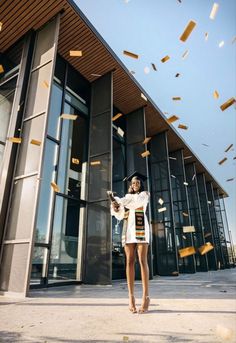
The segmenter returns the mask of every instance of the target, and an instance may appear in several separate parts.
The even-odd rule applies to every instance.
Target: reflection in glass
[[[32,264],[31,279],[31,284],[45,284],[46,280],[46,267],[47,259],[48,249],[44,247],[34,247],[33,260]]]
[[[36,225],[36,238],[35,243],[44,242],[48,242],[48,237],[50,226],[50,220],[52,213],[53,189],[52,191],[51,182],[55,180],[56,168],[56,161],[57,155],[58,145],[51,140],[47,139],[46,143],[44,159],[44,163],[41,183],[40,192],[38,213]]]
[[[48,124],[48,129],[47,134],[56,139],[59,139],[60,121],[61,110],[62,100],[62,94],[63,92],[61,87],[55,81],[52,86],[51,100],[50,105],[49,115]]]

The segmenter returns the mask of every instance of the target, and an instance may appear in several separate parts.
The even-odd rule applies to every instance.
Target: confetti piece
[[[185,155],[184,160],[192,158],[194,156],[186,156]]]
[[[213,203],[212,202],[208,200],[207,203],[209,204]]]
[[[150,151],[146,150],[148,151],[145,151],[142,153],[141,154],[142,157],[146,157],[150,155]]]
[[[226,157],[224,158],[220,161],[219,160],[218,164],[221,165],[228,159]]]
[[[161,59],[161,62],[164,63],[170,59],[171,58],[167,55]]]
[[[72,158],[72,163],[78,165],[79,165],[80,161],[80,160],[76,158]]]
[[[127,336],[123,336],[123,341],[128,341],[129,339],[129,337]],[[125,1],[128,2],[127,0]]]
[[[43,87],[45,88],[49,88],[49,85],[47,81],[45,79],[42,84]]]
[[[121,113],[119,113],[115,115],[112,119],[112,121],[114,121],[121,117],[123,114]]]
[[[172,100],[175,101],[180,101],[181,99],[181,97],[172,97]]]
[[[192,181],[195,179],[196,175],[195,173],[192,178]]]
[[[234,161],[236,158],[235,156],[233,159]]]
[[[189,216],[187,212],[182,212],[183,216],[188,217]]]
[[[207,41],[209,36],[209,35],[206,31],[205,36],[205,41]]]
[[[13,143],[20,144],[21,144],[22,140],[21,138],[15,137],[9,137],[8,140]]]
[[[235,36],[232,41],[231,43],[234,44],[236,41],[236,36]]]
[[[236,101],[234,97],[231,98],[224,103],[220,106],[221,110],[223,111],[235,103]]]
[[[160,213],[166,211],[168,209],[165,207],[161,207],[163,208],[159,208],[158,211]]]
[[[124,55],[137,59],[139,58],[139,55],[133,53],[125,50],[123,52]]]
[[[224,45],[224,41],[221,41],[219,44],[219,48],[223,47]]]
[[[90,164],[92,166],[97,165],[101,165],[101,161],[91,161]]]
[[[180,76],[180,73],[177,73],[175,76],[176,78]]]
[[[216,3],[214,3],[209,17],[210,19],[214,20],[219,7],[220,6]]]
[[[169,156],[169,159],[173,160],[177,160],[177,158]]]
[[[185,235],[181,236],[184,237],[182,238],[186,240],[187,239]]]
[[[170,124],[180,119],[178,118],[180,117],[178,117],[174,115],[172,116],[167,119],[168,124],[169,123]]]
[[[94,73],[92,73],[91,76],[97,77],[101,77],[102,75]]]
[[[207,147],[208,147],[210,146],[204,143],[201,144]]]
[[[2,30],[3,23],[1,22],[0,22],[0,33]]]
[[[165,201],[161,198],[159,198],[158,201],[158,203],[162,206],[164,202]]]
[[[4,72],[4,69],[1,63],[0,65],[0,74]]]
[[[198,248],[199,253],[202,255],[203,255],[212,250],[213,249],[214,249],[213,245],[209,242],[206,243]]]
[[[214,98],[217,99],[219,98],[219,93],[215,90],[213,94]]]
[[[229,182],[234,180],[234,178],[230,178],[230,179],[225,180],[228,182]]]
[[[186,186],[188,186],[188,182],[184,182],[182,183]]]
[[[171,174],[172,179],[173,178],[175,178],[177,177]]]
[[[142,93],[141,94],[141,98],[142,98],[146,101],[147,101],[147,97]]]
[[[146,66],[144,69],[144,73],[146,74],[150,73],[150,68]]]
[[[82,55],[82,51],[80,50],[71,50],[69,53],[71,57],[81,57]]]
[[[192,246],[188,247],[182,249],[178,249],[180,250],[178,251],[180,256],[180,258],[186,257],[192,255],[196,253],[196,251],[194,247]]]
[[[151,139],[151,137],[146,137],[143,142],[143,144],[147,144]]]
[[[78,116],[78,115],[67,114],[63,114],[60,116],[62,119],[75,120],[76,120]]]
[[[157,71],[157,69],[154,63],[151,63],[152,67],[154,71]]]
[[[33,139],[32,139],[30,143],[31,144],[39,146],[41,145],[41,141]]]
[[[226,148],[225,152],[228,152],[233,146],[233,144],[231,144]]]
[[[182,58],[183,59],[184,59],[188,56],[189,52],[189,50],[187,50],[183,53]]]
[[[135,73],[135,71],[131,70],[130,72],[133,76]]]
[[[193,226],[183,226],[183,231],[184,233],[188,233],[195,232],[195,227]]]
[[[180,124],[179,123],[178,128],[186,130],[188,129],[188,126]]]
[[[58,192],[56,193],[60,192],[60,188],[58,186],[55,182],[51,182],[51,187],[53,188],[54,192]]]
[[[119,127],[118,127],[117,132],[123,139],[124,133],[124,131]]]
[[[183,42],[187,42],[186,41],[189,37],[193,30],[196,26],[196,21],[195,23],[192,19],[187,25],[179,39]]]
[[[203,236],[206,238],[212,235],[210,232],[208,233],[207,233]]]

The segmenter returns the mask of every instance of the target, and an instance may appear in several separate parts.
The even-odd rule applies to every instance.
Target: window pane
[[[62,102],[62,89],[59,85],[54,82],[52,88],[52,89],[49,114],[48,125],[48,129],[47,134],[51,136],[56,139],[59,139],[60,123],[61,108]]]

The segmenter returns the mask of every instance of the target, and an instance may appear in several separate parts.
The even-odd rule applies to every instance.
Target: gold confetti
[[[176,78],[180,76],[180,73],[176,73],[175,78],[176,76]]]
[[[210,19],[214,20],[219,7],[220,6],[216,3],[214,3],[209,17]]]
[[[186,257],[191,255],[196,254],[196,249],[192,246],[188,247],[182,249],[178,249],[180,250],[178,251],[180,256],[180,258]]]
[[[168,209],[165,207],[161,207],[163,208],[159,208],[158,211],[160,213],[166,211]]]
[[[56,193],[60,192],[60,188],[59,187],[55,182],[51,182],[51,187],[53,188],[54,192],[58,192]]]
[[[185,155],[184,160],[192,158],[194,156],[186,156]]]
[[[187,212],[182,212],[183,216],[188,217],[189,216]]]
[[[92,166],[97,165],[101,165],[101,161],[97,160],[99,161],[91,161],[90,164]]]
[[[223,111],[235,103],[236,101],[234,97],[231,98],[224,103],[220,106],[221,110]]]
[[[151,153],[147,150],[148,151],[143,151],[145,152],[141,153],[141,155],[143,158],[149,156],[150,154]]]
[[[178,128],[186,130],[188,129],[188,126],[180,124],[179,123]]]
[[[22,138],[14,137],[9,137],[8,140],[13,143],[20,144],[21,144],[22,140]]]
[[[146,101],[147,101],[147,97],[142,93],[141,94],[141,98],[142,98]]]
[[[181,99],[181,97],[172,97],[172,100],[176,101],[180,101]]]
[[[219,160],[218,164],[221,165],[228,159],[226,157],[224,158],[220,161]]]
[[[128,341],[129,339],[129,337],[127,336],[123,336],[123,341]]]
[[[184,42],[186,41],[192,32],[196,25],[196,22],[195,22],[193,20],[189,21],[189,22],[184,30],[184,31],[180,37],[180,40]]]
[[[41,141],[33,139],[32,139],[30,143],[31,144],[39,146],[41,145]]]
[[[164,63],[170,59],[171,58],[167,55],[161,59],[161,62]]]
[[[202,255],[203,255],[212,250],[213,249],[214,249],[213,245],[209,242],[206,243],[198,248],[199,253]]]
[[[228,152],[233,146],[233,144],[231,144],[226,148],[225,152]]]
[[[0,33],[2,30],[3,23],[1,22],[0,22]]]
[[[80,160],[76,158],[72,158],[72,163],[78,165],[79,165],[80,161]]]
[[[183,231],[184,233],[188,233],[195,232],[195,227],[193,226],[183,226]]]
[[[180,117],[175,116],[177,115],[173,115],[167,119],[167,122],[170,124],[180,119],[178,118]]]
[[[124,133],[124,132],[119,126],[117,129],[117,134],[119,134],[123,139]]]
[[[207,41],[209,36],[207,32],[205,34],[205,41]]]
[[[219,46],[220,48],[224,46],[224,41],[221,41],[219,44]]]
[[[159,198],[158,203],[162,206],[164,202],[165,201],[161,198]]]
[[[234,180],[234,178],[230,178],[230,179],[225,180],[228,182],[229,182]]]
[[[97,77],[101,77],[102,75],[94,73],[92,73],[91,76]]]
[[[4,69],[2,64],[0,64],[0,74],[4,72]]]
[[[49,85],[47,81],[45,79],[42,84],[43,87],[45,88],[49,88]]]
[[[78,115],[67,114],[63,114],[60,116],[62,119],[75,120],[76,120],[78,116]]]
[[[151,139],[151,137],[146,137],[143,142],[143,144],[147,144]]]
[[[154,71],[157,71],[157,69],[154,63],[151,63],[152,67]]]
[[[219,98],[219,93],[215,90],[213,94],[214,98],[217,99]]]
[[[80,50],[71,50],[69,53],[71,57],[81,57],[82,55],[82,51]]]
[[[183,53],[182,58],[183,59],[184,59],[188,56],[189,52],[189,50],[187,50]]]
[[[115,115],[112,119],[112,121],[114,121],[121,117],[123,114],[121,113],[119,113]]]
[[[136,54],[125,50],[124,49],[123,54],[132,58],[138,59],[139,57],[140,56]]]

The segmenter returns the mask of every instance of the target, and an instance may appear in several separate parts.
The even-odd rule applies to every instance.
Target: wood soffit
[[[0,52],[4,52],[31,29],[36,30],[40,28],[59,12],[62,12],[58,48],[58,52],[64,58],[88,80],[91,82],[97,78],[90,74],[97,74],[102,75],[114,69],[113,76],[113,96],[114,104],[123,114],[127,114],[141,107],[145,106],[146,119],[147,123],[147,136],[151,136],[163,131],[168,130],[169,152],[179,149],[184,149],[184,156],[193,155],[192,159],[187,160],[188,163],[196,161],[196,170],[200,173],[204,172],[207,181],[213,181],[213,187],[219,188],[221,195],[228,195],[215,180],[178,134],[166,121],[163,114],[151,100],[146,102],[141,96],[141,92],[148,96],[137,83],[129,72],[120,62],[115,55],[102,39],[101,37],[97,37],[93,27],[74,7],[68,0],[3,0],[0,4],[0,21],[4,24],[0,36]],[[80,57],[69,57],[69,50],[82,50],[84,56]]]

